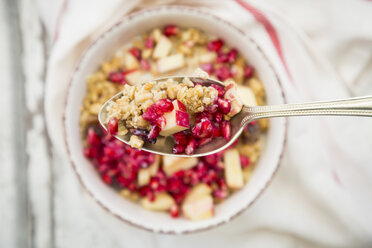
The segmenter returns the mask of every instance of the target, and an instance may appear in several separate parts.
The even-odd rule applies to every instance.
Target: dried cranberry
[[[217,101],[218,106],[220,111],[224,114],[228,114],[229,113],[231,109],[231,105],[230,101],[225,99],[219,98]]]
[[[118,132],[118,122],[117,118],[111,118],[108,122],[108,128],[107,126],[109,134],[114,135]]]
[[[229,140],[231,137],[231,123],[228,121],[225,120],[221,122],[221,130],[222,136],[226,139],[224,140]]]
[[[229,68],[226,66],[224,65],[220,67],[215,70],[215,74],[219,80],[223,81],[227,79],[231,76]]]
[[[142,51],[141,53],[141,50],[135,47],[133,47],[128,51],[139,61],[140,61],[142,56],[141,55]]]
[[[206,64],[201,64],[200,67],[202,70],[206,72],[210,75],[213,73],[214,69],[214,67],[212,63],[204,63]]]
[[[244,76],[247,80],[248,79],[252,77],[254,72],[254,68],[252,66],[248,65],[247,64],[244,68]]]
[[[223,42],[221,39],[215,39],[217,40],[213,40],[207,43],[207,48],[209,51],[213,51],[218,52],[222,47],[224,43]]]
[[[166,26],[165,26],[163,31],[164,35],[170,37],[168,36],[172,36],[175,35],[179,33],[179,27],[175,25],[168,25]]]
[[[147,129],[142,129],[134,128],[129,130],[131,131],[130,132],[134,135],[139,136],[139,137],[147,139],[148,135],[149,135],[149,131],[145,130]]]

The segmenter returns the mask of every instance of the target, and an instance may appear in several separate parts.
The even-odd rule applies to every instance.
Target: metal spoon
[[[167,155],[183,157],[197,157],[209,155],[225,149],[231,145],[240,135],[246,125],[255,120],[266,118],[294,116],[332,115],[337,116],[359,116],[372,117],[372,96],[353,98],[332,101],[327,101],[307,103],[260,106],[243,106],[241,112],[236,115],[231,119],[232,131],[231,139],[227,141],[223,137],[214,138],[213,141],[195,150],[194,154],[190,155],[182,154],[173,154],[172,150],[174,142],[172,137],[168,137],[158,136],[156,144],[145,143],[142,149],[146,151],[162,155]],[[105,120],[107,115],[106,108],[109,102],[114,101],[122,96],[122,93],[118,93],[106,102],[101,108],[98,116],[99,122],[107,131],[107,127],[102,120]],[[188,77],[195,83],[199,83],[205,86],[209,86],[212,84],[225,85],[218,80],[208,79],[204,79],[197,77]],[[114,137],[127,144],[129,143],[130,133],[124,136],[117,135]],[[171,77],[177,81],[182,80],[185,76],[176,76],[158,79],[155,81],[165,80]]]

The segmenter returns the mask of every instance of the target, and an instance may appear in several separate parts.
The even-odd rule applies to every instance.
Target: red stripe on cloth
[[[235,3],[236,2],[245,9],[249,11],[254,17],[255,19],[263,25],[271,40],[274,46],[287,73],[289,78],[293,83],[293,80],[282,51],[281,45],[276,31],[274,27],[265,15],[259,10],[250,5],[246,2],[243,0],[235,0]]]

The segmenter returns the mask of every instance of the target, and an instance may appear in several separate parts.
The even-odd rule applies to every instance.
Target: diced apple
[[[241,111],[243,104],[240,99],[237,92],[237,88],[235,84],[225,92],[224,98],[230,101],[231,103],[231,109],[227,116],[232,117]]]
[[[200,220],[207,219],[213,217],[214,214],[214,210],[213,199],[211,195],[204,195],[193,201],[185,202],[182,205],[182,210],[185,217],[190,220]]]
[[[155,160],[148,168],[144,169],[140,169],[138,173],[137,180],[139,186],[143,186],[148,184],[150,181],[151,176],[155,176],[159,168],[160,161],[160,157],[159,155],[155,155]]]
[[[153,162],[147,169],[148,170],[149,170],[151,176],[155,176],[159,169],[160,162],[161,158],[159,154],[158,156],[156,153],[155,158],[154,164]]]
[[[184,200],[184,202],[190,202],[196,200],[201,197],[205,195],[210,195],[212,191],[211,187],[204,183],[200,183],[196,185],[195,185],[186,196]]]
[[[165,193],[161,193],[156,195],[154,201],[151,202],[147,197],[141,199],[141,203],[144,208],[149,210],[158,211],[165,211],[169,210],[172,205],[176,203],[175,202],[173,198],[168,194]]]
[[[123,63],[125,67],[126,70],[130,70],[139,68],[139,63],[138,61],[131,53],[127,52],[123,57]]]
[[[209,52],[205,53],[199,56],[199,62],[202,63],[209,63],[214,62],[217,56],[216,53],[212,52]]]
[[[171,112],[164,114],[165,120],[166,118],[166,123],[164,127],[162,129],[160,133],[160,135],[164,136],[168,136],[181,131],[188,129],[190,124],[189,121],[189,116],[187,112],[182,111],[180,110],[185,108],[180,104],[183,104],[177,101],[179,100],[175,100],[171,103],[173,103],[174,108]]]
[[[182,53],[178,53],[167,57],[162,58],[157,61],[157,68],[159,73],[163,73],[177,69],[178,69],[184,66],[184,57]]]
[[[154,59],[157,59],[166,57],[168,55],[172,48],[172,43],[166,36],[162,35],[159,39],[152,55]]]
[[[178,100],[177,99],[172,102],[174,106],[175,111],[176,110],[179,110],[185,112],[187,112],[187,110],[184,104]]]
[[[232,189],[239,189],[243,187],[244,183],[242,170],[241,166],[239,153],[237,149],[229,149],[224,153],[225,169],[224,171],[225,175],[225,179],[228,187]]]
[[[134,71],[129,73],[125,75],[125,79],[127,80],[130,85],[134,85],[142,82],[142,72],[138,70],[136,70]]]
[[[253,92],[249,87],[245,86],[238,86],[237,93],[238,91],[238,95],[243,103],[248,106],[257,106],[257,102],[255,96]]]
[[[192,168],[197,165],[198,161],[198,159],[193,157],[192,158],[188,158],[169,156],[163,156],[163,170],[167,176],[170,176],[177,172],[181,170],[187,170]]]

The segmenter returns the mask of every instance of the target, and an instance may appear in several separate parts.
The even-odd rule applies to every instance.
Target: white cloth
[[[259,41],[279,72],[289,102],[313,101],[372,94],[372,1],[300,0],[286,0],[248,1],[249,5],[261,11],[273,26],[276,31],[291,80],[264,26],[256,22],[251,13],[236,1],[191,1],[89,0],[56,0],[52,1],[39,1],[40,12],[50,37],[53,41],[48,67],[45,108],[49,133],[55,146],[60,153],[64,153],[62,122],[63,103],[71,70],[84,49],[99,33],[125,13],[157,4],[181,4],[205,7],[243,28],[250,27],[251,35]],[[307,118],[289,118],[288,140],[280,170],[269,187],[255,204],[241,216],[230,223],[211,231],[183,236],[172,236],[141,233],[142,241],[138,241],[137,230],[127,229],[133,236],[127,235],[123,246],[150,247],[225,247],[228,243],[232,247],[250,246],[255,247],[372,247],[372,135],[370,118],[332,117]]]

